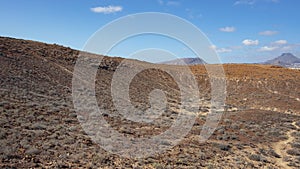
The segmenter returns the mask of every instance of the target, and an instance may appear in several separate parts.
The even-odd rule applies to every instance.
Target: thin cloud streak
[[[270,36],[275,35],[279,33],[278,31],[266,30],[268,31],[259,32],[259,35],[266,36]]]
[[[228,26],[226,27],[220,28],[219,30],[223,32],[229,32],[227,33],[231,32],[235,32],[236,30],[236,28],[232,26]]]
[[[107,6],[105,7],[99,7],[91,8],[91,11],[97,13],[109,14],[113,13],[120,12],[124,9],[123,8],[122,6]]]

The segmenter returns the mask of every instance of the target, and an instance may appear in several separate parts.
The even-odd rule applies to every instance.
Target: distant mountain
[[[300,67],[300,58],[297,57],[290,53],[283,53],[282,55],[278,57],[268,61],[264,62],[264,64],[276,65],[285,67],[294,68]]]
[[[161,62],[161,64],[177,65],[194,65],[201,64],[205,64],[207,63],[203,60],[199,58],[180,58],[182,59],[177,59],[164,62]]]

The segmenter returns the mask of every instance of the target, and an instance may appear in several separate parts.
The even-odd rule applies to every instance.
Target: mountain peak
[[[291,56],[289,55],[295,56],[291,53],[282,53],[281,56]]]
[[[295,56],[291,53],[282,53],[281,56],[278,57],[287,57],[298,58]]]
[[[290,67],[294,65],[295,64],[300,64],[300,59],[292,54],[293,53],[283,53],[278,57],[273,59],[266,62],[264,63],[266,64],[277,65],[286,67]]]

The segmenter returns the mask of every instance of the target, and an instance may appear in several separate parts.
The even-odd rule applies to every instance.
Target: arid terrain
[[[80,125],[72,102],[72,81],[74,68],[79,52],[70,48],[31,41],[0,37],[0,168],[7,168],[300,168],[300,71],[269,65],[235,64],[224,64],[227,86],[227,94],[225,110],[222,120],[213,134],[205,143],[200,143],[197,137],[201,131],[207,115],[210,111],[210,82],[205,67],[201,65],[194,65],[190,67],[198,83],[200,95],[199,110],[195,110],[196,120],[190,132],[178,145],[163,153],[146,158],[125,158],[108,152],[92,141]],[[124,119],[116,109],[112,100],[110,85],[114,72],[123,58],[105,57],[98,69],[95,89],[99,106],[106,109],[108,113],[103,115],[112,128],[128,137],[140,137],[156,135],[168,129],[178,114],[176,107],[180,102],[178,85],[167,73],[154,69],[147,69],[135,76],[130,85],[130,98],[133,105],[142,110],[149,107],[148,94],[155,89],[161,89],[167,93],[168,106],[166,111],[162,114],[160,119],[148,124],[134,122]],[[135,60],[130,60],[129,68],[142,67],[146,68],[152,64]],[[161,65],[168,69],[185,74],[182,66]]]

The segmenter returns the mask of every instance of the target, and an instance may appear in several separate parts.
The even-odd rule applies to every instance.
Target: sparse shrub
[[[232,134],[231,136],[231,140],[237,140],[238,138],[239,137],[235,134]]]
[[[281,140],[285,140],[289,138],[285,135],[280,135],[278,138]]]
[[[217,133],[220,134],[224,134],[225,132],[224,128],[222,128],[218,130]]]
[[[151,165],[155,168],[159,169],[163,169],[164,167],[164,165],[160,163],[154,163]]]
[[[261,148],[259,149],[259,153],[265,156],[267,156],[267,151],[265,149]]]
[[[227,123],[227,124],[233,122],[229,119],[225,119],[224,122]]]
[[[281,136],[281,135],[280,131],[274,129],[274,130],[271,131],[267,133],[268,135],[273,137],[277,137]]]
[[[271,68],[279,69],[277,68],[284,68],[282,66],[274,65],[272,65]]]
[[[217,138],[219,140],[223,140],[223,136],[222,135],[218,135]]]
[[[240,129],[239,133],[242,135],[246,135],[246,130],[244,129]]]
[[[206,154],[202,152],[200,152],[199,155],[200,160],[206,160],[207,158]]]
[[[287,153],[293,156],[299,156],[300,155],[300,151],[297,149],[291,149],[287,151]]]
[[[207,166],[207,169],[215,169],[217,167],[213,164],[209,163]]]
[[[251,154],[249,157],[250,160],[257,161],[266,162],[266,159],[262,156],[258,154]]]
[[[293,132],[292,135],[293,136],[295,137],[300,138],[300,132]]]
[[[235,130],[238,130],[239,128],[239,124],[234,123],[234,124],[231,125],[231,128]]]
[[[299,163],[300,163],[300,156],[299,156],[295,158],[295,161]]]
[[[293,167],[297,168],[298,167],[299,168],[296,162],[292,161],[291,162],[290,161],[288,165],[291,167]]]
[[[229,135],[225,133],[224,133],[222,137],[224,138],[222,139],[226,141],[230,140],[231,136],[230,138],[230,135]]]
[[[300,121],[299,121],[295,123],[297,124],[296,125],[300,127]]]
[[[263,135],[261,132],[257,132],[256,131],[255,136],[260,137],[264,136]]]
[[[244,145],[242,144],[237,144],[236,147],[240,150],[244,149]]]
[[[294,148],[300,148],[300,143],[293,143],[290,145]]]
[[[244,168],[255,168],[255,165],[252,163],[247,163],[246,167]]]

